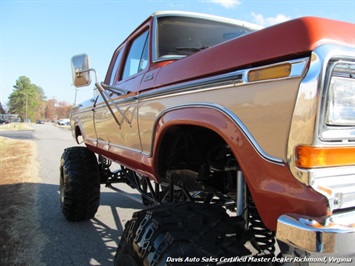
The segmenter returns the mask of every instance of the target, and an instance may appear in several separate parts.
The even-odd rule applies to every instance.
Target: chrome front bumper
[[[305,251],[321,253],[343,253],[354,252],[354,244],[345,244],[348,243],[355,243],[355,211],[347,212],[346,213],[336,214],[329,217],[322,224],[316,219],[295,214],[286,214],[279,217],[277,225],[276,238],[281,241]]]

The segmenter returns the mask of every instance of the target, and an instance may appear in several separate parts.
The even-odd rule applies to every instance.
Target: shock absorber
[[[108,179],[112,176],[112,174],[110,170],[110,167],[112,163],[111,161],[102,156],[99,156],[98,161],[99,159],[100,177],[100,181],[102,184],[106,183]]]
[[[249,192],[248,193],[248,206],[249,232],[253,237],[251,243],[258,251],[260,255],[274,257],[275,249],[275,233],[266,228],[261,219],[254,202]]]

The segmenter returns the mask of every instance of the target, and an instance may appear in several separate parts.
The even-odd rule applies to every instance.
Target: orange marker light
[[[325,148],[321,147],[303,146],[298,146],[295,153],[296,159],[295,157],[296,166],[302,168],[314,168],[323,167],[340,166],[355,165],[355,147],[329,147]]]
[[[290,75],[291,71],[291,64],[287,63],[283,64],[264,68],[252,70],[248,73],[248,80],[249,82],[260,81],[264,80],[282,78],[287,77]]]

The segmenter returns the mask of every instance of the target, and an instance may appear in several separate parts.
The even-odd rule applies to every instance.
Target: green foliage
[[[12,86],[15,88],[11,94],[10,93],[8,107],[9,105],[9,113],[17,114],[21,117],[22,121],[29,117],[31,120],[35,120],[39,109],[43,109],[44,101],[46,97],[42,88],[34,84],[32,84],[29,78],[24,76],[20,76],[16,81],[16,85]]]
[[[5,110],[4,110],[2,105],[0,101],[0,114],[5,114]]]

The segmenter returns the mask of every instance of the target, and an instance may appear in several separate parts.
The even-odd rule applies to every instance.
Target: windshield
[[[162,17],[158,18],[157,37],[157,43],[156,58],[161,60],[162,59],[177,58],[186,56],[234,38],[244,35],[255,30],[243,26],[216,21],[197,18],[178,16],[170,16],[168,17]]]

